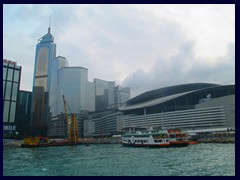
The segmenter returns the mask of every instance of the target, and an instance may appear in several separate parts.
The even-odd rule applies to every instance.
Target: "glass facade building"
[[[49,27],[48,29],[48,33],[41,38],[39,40],[37,46],[36,44],[35,64],[34,71],[33,84],[33,88],[31,114],[31,119],[30,123],[31,131],[30,133],[33,135],[41,135],[46,136],[47,132],[47,126],[49,115],[49,95],[50,85],[51,65],[53,60],[56,56],[56,44],[54,44],[54,38],[51,33]]]
[[[115,82],[113,81],[106,81],[99,79],[94,79],[95,87],[96,98],[96,102],[95,107],[96,105],[96,111],[100,111],[105,110],[111,107],[114,107],[115,103],[114,92]]]
[[[54,59],[52,63],[51,76],[50,94],[49,98],[50,112],[51,116],[56,116],[64,112],[64,109],[62,95],[64,95],[72,112],[76,113],[80,113],[82,111],[95,111],[95,88],[94,83],[88,81],[88,69],[81,67],[69,67],[67,61],[65,57],[58,56],[58,57]]]
[[[20,136],[20,137],[24,137],[24,136],[28,135],[28,133],[30,125],[31,110],[31,106],[32,92],[26,91],[24,91],[20,90],[19,92],[17,105],[16,120],[16,129]]]
[[[4,59],[3,60],[3,135],[4,137],[9,136],[9,133],[15,133],[16,129],[16,123],[15,123],[17,104],[18,94],[19,90],[21,73],[21,66],[18,66],[16,62],[11,61]]]
[[[51,81],[49,95],[50,117],[51,116],[55,116],[59,114],[58,110],[60,105],[61,108],[63,106],[62,99],[59,89],[59,70],[65,67],[68,67],[68,62],[66,58],[61,56],[57,56],[52,62],[51,69]]]
[[[122,105],[127,101],[130,99],[130,88],[128,87],[122,88],[124,87],[116,86],[115,89],[115,93],[116,91],[115,96],[115,102],[116,102],[118,107]]]

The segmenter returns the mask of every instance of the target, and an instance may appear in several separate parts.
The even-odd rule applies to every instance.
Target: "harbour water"
[[[187,147],[175,148],[140,148],[124,147],[120,144],[100,144],[87,146],[83,145],[76,146],[54,147],[31,148],[9,147],[3,147],[3,175],[6,176],[235,176],[235,144],[202,143],[197,145],[191,145]]]

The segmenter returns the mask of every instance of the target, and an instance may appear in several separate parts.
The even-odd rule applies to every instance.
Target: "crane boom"
[[[68,118],[67,105],[64,95],[62,95],[64,104],[65,115],[67,124],[67,133],[68,141],[70,142],[72,138],[71,135],[72,134],[71,129],[71,120],[70,122]]]
[[[71,114],[71,120],[69,120],[68,116],[67,107],[69,108],[66,101],[64,95],[62,95],[63,99],[64,105],[65,114],[67,123],[67,127],[68,131],[67,129],[68,142],[71,142],[76,143],[78,140],[78,128],[76,120],[76,114],[71,112],[70,109],[69,110]]]

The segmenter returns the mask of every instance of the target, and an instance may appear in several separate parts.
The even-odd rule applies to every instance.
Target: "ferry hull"
[[[187,141],[185,142],[170,142],[170,146],[173,147],[184,147],[189,145],[189,142]]]
[[[123,146],[128,147],[154,147],[158,148],[169,147],[169,144],[132,144],[122,143]]]
[[[173,142],[169,144],[136,144],[126,143],[122,143],[123,146],[128,147],[144,147],[157,148],[161,148],[176,147],[185,147],[189,145],[189,143],[187,142]]]

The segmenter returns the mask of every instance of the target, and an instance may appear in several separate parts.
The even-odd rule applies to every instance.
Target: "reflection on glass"
[[[16,101],[17,99],[18,85],[18,83],[13,83],[12,97],[12,100]]]
[[[11,102],[11,106],[10,115],[9,122],[14,123],[15,122],[15,118],[16,106],[16,102]]]
[[[5,87],[5,81],[3,81],[3,99],[4,99]]]
[[[5,97],[6,100],[10,100],[11,90],[11,88],[12,82],[7,82],[6,92]]]
[[[8,75],[7,80],[12,81],[13,75],[13,69],[8,69]]]
[[[14,67],[16,65],[14,64],[9,63],[9,67]]]
[[[4,111],[3,118],[3,122],[8,122],[9,106],[9,101],[5,101],[4,104]]]
[[[17,70],[15,70],[14,75],[14,81],[17,82],[18,82],[19,78],[19,71]]]
[[[7,70],[4,66],[3,68],[3,79],[6,80],[6,74]]]

